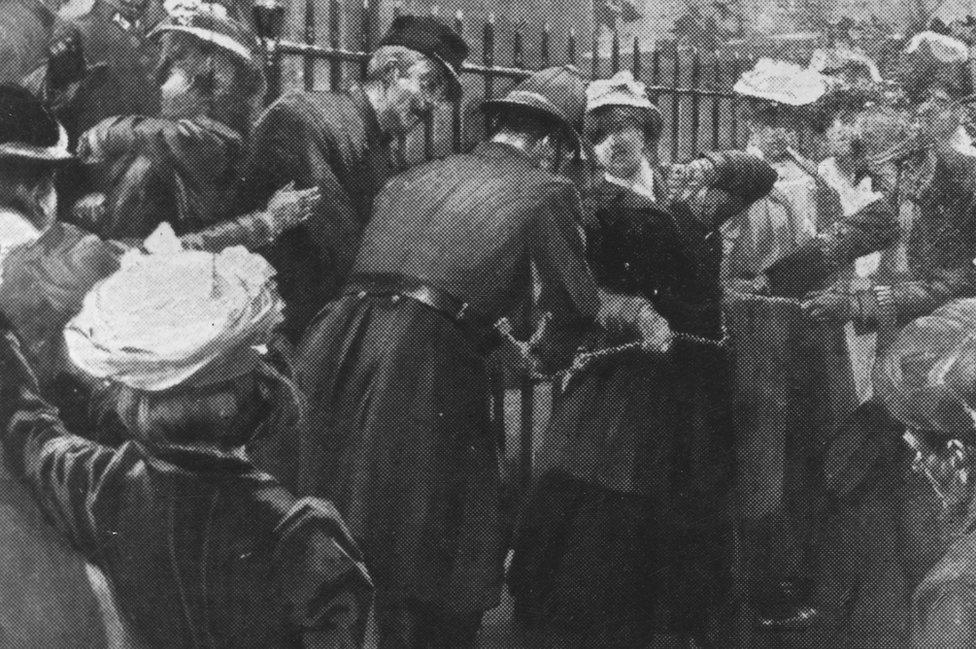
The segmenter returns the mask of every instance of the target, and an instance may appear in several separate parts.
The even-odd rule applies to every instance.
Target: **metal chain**
[[[592,363],[637,351],[643,352],[649,355],[662,353],[650,349],[643,341],[635,341],[629,343],[577,353],[569,367],[556,373],[549,374],[533,373],[532,378],[541,381],[562,381],[581,371]],[[670,341],[672,345],[678,341],[688,342],[716,349],[725,349],[729,346],[730,336],[723,323],[722,328],[722,338],[715,339],[679,332],[673,334]],[[499,331],[510,344],[519,349],[523,358],[527,359],[531,353],[531,344],[520,341],[513,337],[510,331]]]
[[[611,358],[633,352],[640,351],[650,355],[658,353],[649,348],[641,341],[634,342],[587,351],[578,352],[573,361],[568,368],[551,374],[532,373],[532,377],[539,381],[568,381],[569,378],[594,362]],[[709,338],[681,332],[673,333],[671,342],[683,341],[715,349],[727,349],[731,341],[731,337],[723,321],[721,328],[722,337],[718,339]],[[510,323],[504,317],[495,327],[506,341],[518,349],[524,359],[528,359],[537,336],[527,343],[516,339],[512,334]],[[769,303],[786,304],[799,307],[802,301],[792,298],[742,293],[729,293],[740,301],[759,301]]]

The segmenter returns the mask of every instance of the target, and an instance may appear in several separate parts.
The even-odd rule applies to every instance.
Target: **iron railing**
[[[467,61],[461,71],[468,106],[499,95],[537,69],[567,63],[588,71],[590,78],[609,76],[628,64],[636,78],[646,82],[651,100],[658,105],[668,126],[662,135],[660,150],[669,162],[686,159],[705,149],[738,148],[740,138],[738,98],[729,91],[733,82],[752,61],[738,55],[720,59],[719,55],[679,49],[643,51],[636,37],[625,56],[619,32],[613,29],[608,53],[602,55],[595,35],[588,54],[581,55],[577,32],[569,30],[562,55],[558,55],[549,25],[543,25],[533,67],[527,64],[529,56],[521,29],[512,33],[511,64],[506,66],[496,60],[496,20],[491,14],[481,27],[481,62]],[[341,0],[329,0],[329,45],[319,44],[314,0],[305,0],[303,41],[283,40],[274,36],[264,39],[269,85],[269,102],[282,92],[282,60],[298,58],[297,84],[291,89],[322,90],[318,61],[328,63],[327,87],[336,91],[343,87],[351,68],[361,80],[366,74],[377,18],[368,0],[364,0],[358,40],[359,50],[343,48],[339,28]],[[491,410],[500,444],[505,445],[506,387],[518,387],[521,403],[518,472],[523,487],[531,479],[535,416],[539,385],[548,381],[527,375],[502,380],[495,376]],[[458,101],[442,114],[435,115],[424,125],[414,162],[466,149],[473,141],[465,136],[466,106]],[[453,18],[453,28],[470,40],[470,29],[459,10]],[[553,403],[559,398],[559,386],[551,385]]]

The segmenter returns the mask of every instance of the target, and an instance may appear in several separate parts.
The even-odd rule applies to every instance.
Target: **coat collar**
[[[472,154],[482,158],[491,159],[507,158],[515,160],[519,160],[530,166],[535,166],[528,154],[518,148],[506,143],[490,141],[486,141],[477,145],[472,152]]]
[[[385,143],[389,141],[390,137],[382,132],[376,112],[365,93],[359,86],[354,86],[348,93],[351,100],[358,113],[361,115],[366,126],[367,136],[370,140]]]

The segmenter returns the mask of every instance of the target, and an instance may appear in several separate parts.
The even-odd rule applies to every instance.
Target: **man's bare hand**
[[[309,219],[317,208],[321,199],[320,190],[316,187],[299,190],[294,190],[294,182],[276,192],[269,202],[264,213],[266,222],[273,238]]]

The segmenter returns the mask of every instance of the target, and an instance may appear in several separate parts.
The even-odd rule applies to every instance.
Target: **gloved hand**
[[[716,172],[714,163],[707,159],[701,158],[687,164],[672,165],[667,171],[665,183],[665,198],[664,202],[666,205],[685,201],[710,186],[714,181]]]
[[[667,321],[655,310],[651,304],[647,303],[640,310],[635,323],[643,348],[649,351],[664,353],[669,352],[673,339],[673,334]]]
[[[107,206],[107,197],[104,193],[98,192],[93,192],[86,195],[76,201],[72,208],[72,215],[76,223],[83,228],[93,232],[97,232],[106,217],[108,211]]]
[[[817,291],[807,294],[801,304],[801,310],[806,317],[814,322],[824,324],[833,324],[842,326],[851,320],[855,309],[852,296],[847,294],[826,290],[828,291]]]

